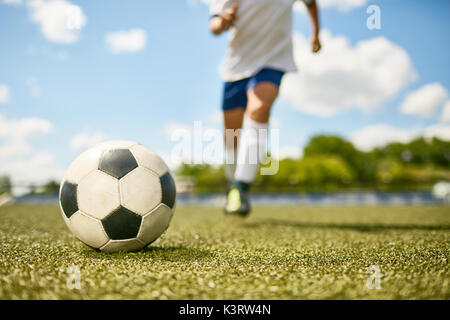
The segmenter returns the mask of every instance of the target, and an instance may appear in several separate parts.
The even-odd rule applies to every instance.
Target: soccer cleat
[[[226,214],[233,215],[239,215],[243,217],[247,216],[250,211],[250,205],[249,201],[248,188],[243,188],[240,183],[235,183],[229,190],[227,194],[227,200],[226,205],[224,210]]]

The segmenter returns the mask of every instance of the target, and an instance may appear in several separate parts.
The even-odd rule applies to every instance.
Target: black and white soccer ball
[[[141,249],[154,241],[163,234],[168,227],[173,216],[176,194],[174,181],[165,162],[155,153],[149,149],[135,142],[125,141],[108,141],[84,152],[73,161],[67,171],[61,184],[59,200],[63,218],[69,228],[76,237],[88,246],[108,252],[123,251],[132,251]]]

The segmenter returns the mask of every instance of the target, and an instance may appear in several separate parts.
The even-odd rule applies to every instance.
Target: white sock
[[[264,158],[267,152],[268,123],[260,123],[253,120],[246,116],[243,128],[239,140],[238,155],[237,153],[238,159],[234,179],[235,180],[247,183],[251,183],[255,178],[259,166],[260,160]]]
[[[235,172],[237,164],[237,150],[232,147],[230,148],[225,148],[225,174],[228,181],[232,182],[234,179]]]

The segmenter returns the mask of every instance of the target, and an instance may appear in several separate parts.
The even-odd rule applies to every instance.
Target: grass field
[[[442,206],[331,207],[298,207],[256,208],[251,216],[245,220],[224,217],[218,208],[183,207],[178,209],[167,233],[150,247],[141,252],[109,254],[96,252],[75,239],[66,227],[56,206],[37,206],[13,205],[0,208],[0,299],[449,299],[450,209]],[[67,269],[72,265],[79,266],[81,274],[81,288],[69,290]],[[365,283],[371,275],[366,268],[373,265],[381,269],[380,289],[369,289]]]

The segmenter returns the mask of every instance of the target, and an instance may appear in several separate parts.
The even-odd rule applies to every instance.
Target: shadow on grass
[[[144,255],[153,259],[167,261],[171,261],[175,262],[180,261],[200,261],[209,260],[214,257],[214,253],[207,250],[203,250],[195,248],[190,248],[178,246],[172,247],[161,247],[149,246],[140,251],[146,254]]]
[[[214,259],[214,253],[210,251],[193,248],[189,248],[180,246],[164,247],[149,246],[141,250],[129,252],[119,252],[111,253],[103,252],[90,248],[86,248],[79,253],[90,258],[115,261],[113,260],[136,259],[148,259],[160,261],[176,262],[203,261]]]
[[[446,231],[450,230],[450,225],[428,225],[406,224],[368,224],[360,223],[356,224],[338,223],[319,223],[299,222],[274,219],[267,219],[249,223],[244,223],[242,227],[251,228],[255,228],[275,226],[302,228],[310,228],[331,229],[350,230],[362,232],[372,232],[394,230],[412,230],[435,231]]]

